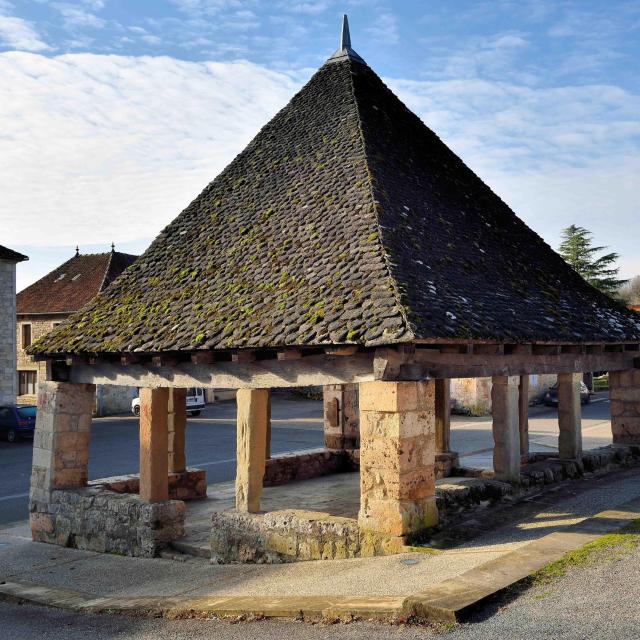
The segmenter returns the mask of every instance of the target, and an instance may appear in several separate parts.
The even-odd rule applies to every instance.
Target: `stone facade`
[[[51,379],[50,362],[36,362],[33,357],[27,354],[22,339],[24,325],[30,325],[31,342],[34,342],[51,331],[57,324],[67,318],[69,314],[40,314],[34,315],[20,314],[14,326],[17,330],[17,372],[35,372],[36,378],[36,388],[35,393],[18,395],[17,400],[19,404],[35,404],[37,399],[37,385],[43,381]],[[95,407],[94,413],[99,416],[130,412],[131,402],[137,394],[136,388],[111,385],[99,385],[96,389]]]
[[[610,372],[609,379],[613,440],[614,444],[640,444],[640,369],[626,371]]]
[[[14,403],[17,395],[16,358],[16,264],[12,261],[0,259],[0,403]]]

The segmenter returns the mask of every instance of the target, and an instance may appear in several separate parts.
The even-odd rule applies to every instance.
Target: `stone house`
[[[16,359],[16,263],[28,260],[26,256],[0,245],[0,403],[15,403],[17,394]]]
[[[237,468],[234,508],[219,509],[220,499],[198,504],[199,518],[210,508],[209,552],[219,560],[244,562],[359,557],[395,553],[439,523],[445,505],[438,499],[436,477],[454,472],[466,481],[469,470],[459,468],[449,439],[449,389],[451,379],[492,377],[493,479],[511,487],[530,482],[526,473],[537,461],[528,451],[528,376],[559,374],[559,465],[567,461],[576,473],[583,460],[579,387],[582,371],[611,371],[613,443],[640,445],[640,316],[590,286],[398,99],[352,47],[345,18],[340,47],[246,148],[162,231],[140,259],[98,297],[32,346],[29,353],[51,363],[52,379],[40,385],[30,496],[30,523],[34,540],[100,551],[153,556],[190,535],[189,498],[206,499],[205,471],[186,467],[186,387],[237,389]],[[140,386],[140,475],[88,481],[91,402],[96,384]],[[325,386],[326,449],[280,458],[270,456],[271,388]],[[273,507],[262,498],[263,486],[277,477],[300,480],[341,470],[342,500],[324,494],[314,508],[304,491]],[[536,483],[545,482],[545,474],[536,471]]]
[[[40,279],[17,294],[17,356],[18,402],[22,404],[32,404],[36,402],[38,383],[50,379],[51,371],[47,362],[37,362],[25,351],[31,344],[52,330],[73,313],[79,310],[110,285],[122,272],[136,260],[136,256],[113,250],[109,252],[93,254],[81,254],[78,249],[74,256]],[[106,415],[129,410],[134,391],[128,388],[101,385],[96,392],[96,411],[98,415]]]

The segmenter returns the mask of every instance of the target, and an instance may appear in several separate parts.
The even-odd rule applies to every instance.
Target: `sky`
[[[563,228],[575,223],[592,231],[596,242],[620,253],[621,274],[629,278],[640,271],[640,0],[429,0],[271,0],[77,0],[72,2],[41,0],[0,0],[0,243],[27,254],[30,260],[17,266],[19,290],[73,255],[77,244],[83,253],[109,250],[112,241],[120,251],[139,253],[213,179],[311,76],[338,47],[341,15],[348,12],[353,47],[400,97],[527,223],[556,249]]]

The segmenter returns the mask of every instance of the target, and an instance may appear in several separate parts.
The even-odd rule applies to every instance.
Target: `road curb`
[[[103,597],[63,588],[9,581],[0,583],[0,600],[30,603],[90,613],[112,613],[173,618],[200,616],[246,618],[280,617],[312,621],[331,619],[347,620],[358,619],[399,622],[411,619],[423,622],[457,622],[482,602],[530,576],[554,561],[608,533],[618,531],[640,517],[640,497],[614,509],[601,512],[560,532],[555,532],[466,572],[455,578],[441,582],[411,596],[349,597],[341,596],[269,597],[239,596],[198,596]]]

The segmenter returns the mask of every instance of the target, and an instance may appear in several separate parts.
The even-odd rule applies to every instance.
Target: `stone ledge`
[[[206,470],[190,468],[183,472],[170,473],[168,477],[169,489],[169,499],[174,500],[183,500],[187,501],[207,498]],[[87,486],[99,486],[109,491],[120,494],[139,494],[139,474],[133,474],[129,475],[117,476],[90,481]]]
[[[326,513],[297,510],[284,510],[258,514],[242,513],[235,510],[213,513],[211,541],[212,558],[223,563],[235,562],[252,563],[276,563],[300,560],[325,560],[384,555],[400,552],[403,548],[402,538],[396,537],[386,537],[361,530],[356,519],[333,516]]]
[[[359,450],[342,450],[318,449],[301,453],[286,454],[268,459],[266,463],[263,486],[277,486],[296,481],[305,480],[326,475],[357,470],[359,466]]]
[[[121,494],[106,490],[101,484],[83,488],[51,491],[48,502],[44,504],[32,500],[30,504],[30,525],[34,541],[98,552],[144,557],[156,557],[171,541],[184,536],[185,502],[175,500],[159,503],[145,503],[136,494]]]

